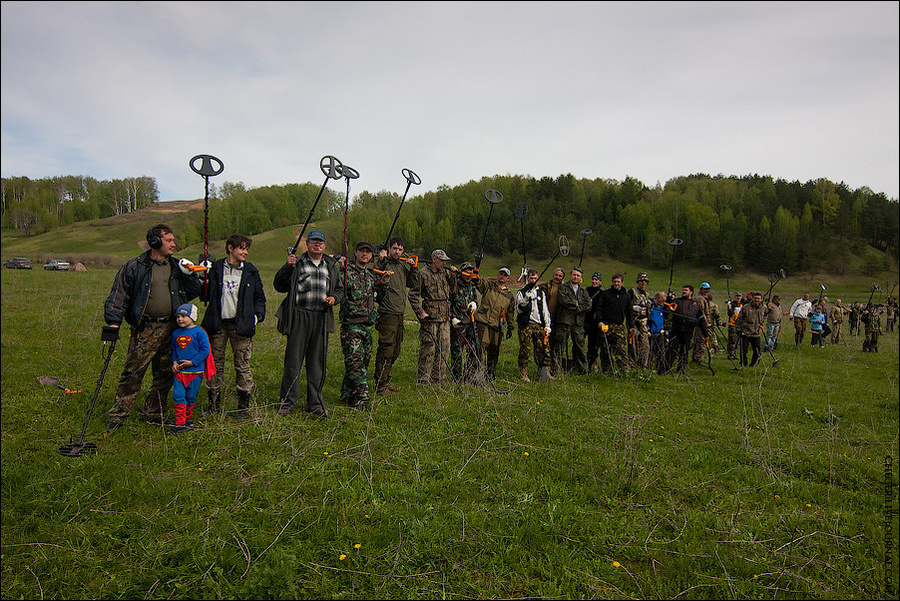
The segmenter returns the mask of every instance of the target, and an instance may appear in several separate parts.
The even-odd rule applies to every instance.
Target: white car
[[[63,270],[67,271],[70,270],[70,263],[65,261],[57,260],[52,260],[42,266],[46,270]]]

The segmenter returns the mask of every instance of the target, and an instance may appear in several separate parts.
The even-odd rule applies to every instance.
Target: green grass
[[[786,343],[777,352],[778,366],[766,356],[758,368],[736,372],[722,355],[714,357],[715,376],[705,366],[689,365],[687,377],[569,377],[547,384],[524,384],[516,380],[515,339],[504,342],[498,373],[504,393],[445,385],[443,392],[414,386],[417,327],[410,323],[394,379],[403,389],[362,414],[337,405],[343,368],[338,339],[331,339],[325,396],[333,415],[327,420],[275,416],[284,345],[271,316],[281,299],[270,286],[275,266],[262,261],[271,317],[260,326],[252,356],[257,389],[251,420],[213,419],[194,432],[171,437],[133,417],[113,436],[102,436],[128,340],[119,341],[84,438],[99,445],[97,455],[69,459],[54,450],[78,437],[108,349],[101,344],[102,309],[115,269],[91,268],[86,273],[2,270],[2,595],[6,598],[802,598],[897,598],[884,587],[888,575],[897,586],[897,518],[890,518],[893,561],[886,567],[885,458],[895,510],[898,466],[898,335],[885,334],[878,354],[861,354],[860,343],[799,350]],[[37,384],[40,375],[54,375],[77,395]],[[226,408],[236,407],[232,368],[226,369]]]

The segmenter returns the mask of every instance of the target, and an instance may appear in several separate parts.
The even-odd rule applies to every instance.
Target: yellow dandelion
[[[367,519],[370,518],[370,515],[366,514],[365,515],[364,517]]]
[[[323,454],[323,455],[328,456],[329,454],[326,450]]]
[[[613,566],[617,568],[622,566],[621,565],[620,562],[616,561],[614,561],[613,564]]]
[[[653,442],[653,441],[652,437],[650,440],[649,438],[649,442]]]
[[[659,426],[663,429],[666,427],[663,426]]]
[[[525,456],[529,456],[529,454],[527,451],[525,452],[524,453]]]
[[[360,549],[361,548],[361,544],[358,543],[354,545],[355,550],[356,549]]]
[[[202,471],[203,469],[204,468],[200,467],[199,466],[198,471]]]
[[[810,507],[811,509],[812,505],[808,503],[807,502],[806,507]]]
[[[340,554],[339,559],[340,560],[342,561],[346,559],[346,554]]]
[[[776,493],[775,497],[776,499],[780,498],[780,495],[777,495]]]

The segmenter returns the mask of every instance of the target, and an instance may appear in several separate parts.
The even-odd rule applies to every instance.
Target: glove
[[[460,319],[456,318],[452,318],[451,321],[452,326],[455,327],[459,327],[461,323],[462,323]]]
[[[548,326],[544,328],[545,335],[548,336],[551,334],[551,327]]]
[[[514,328],[509,328],[507,329],[506,338],[507,340],[511,338],[512,337],[513,329]]]
[[[527,292],[526,296],[533,300],[537,298],[537,290],[533,288]]]
[[[527,267],[523,267],[521,271],[521,273],[519,279],[522,280],[526,279],[527,275],[528,269]]]
[[[193,271],[189,269],[195,265],[189,260],[185,258],[179,259],[178,265],[181,271],[186,275],[192,275]]]
[[[212,265],[212,262],[208,260],[204,261],[201,261],[200,266],[204,267],[208,270],[211,269]]]
[[[474,313],[477,309],[477,304],[474,300],[467,305],[468,312],[470,313]]]

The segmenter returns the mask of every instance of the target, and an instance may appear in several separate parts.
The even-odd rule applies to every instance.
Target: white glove
[[[190,268],[190,267],[194,265],[190,260],[183,258],[179,260],[178,265],[181,271],[186,275],[192,275],[193,273]]]
[[[523,267],[520,275],[519,280],[523,280],[527,277],[528,269],[527,267]]]
[[[457,318],[452,318],[451,321],[451,323],[453,327],[457,327],[461,324],[461,320],[460,320]]]
[[[200,262],[200,266],[204,267],[208,270],[210,270],[212,266],[212,262],[211,262],[208,260]]]
[[[474,313],[477,309],[477,304],[474,300],[467,305],[468,312],[470,313]]]
[[[533,288],[527,292],[526,296],[533,300],[537,298],[537,290]]]
[[[548,326],[544,328],[545,335],[546,334],[548,337],[551,333],[551,327]]]

